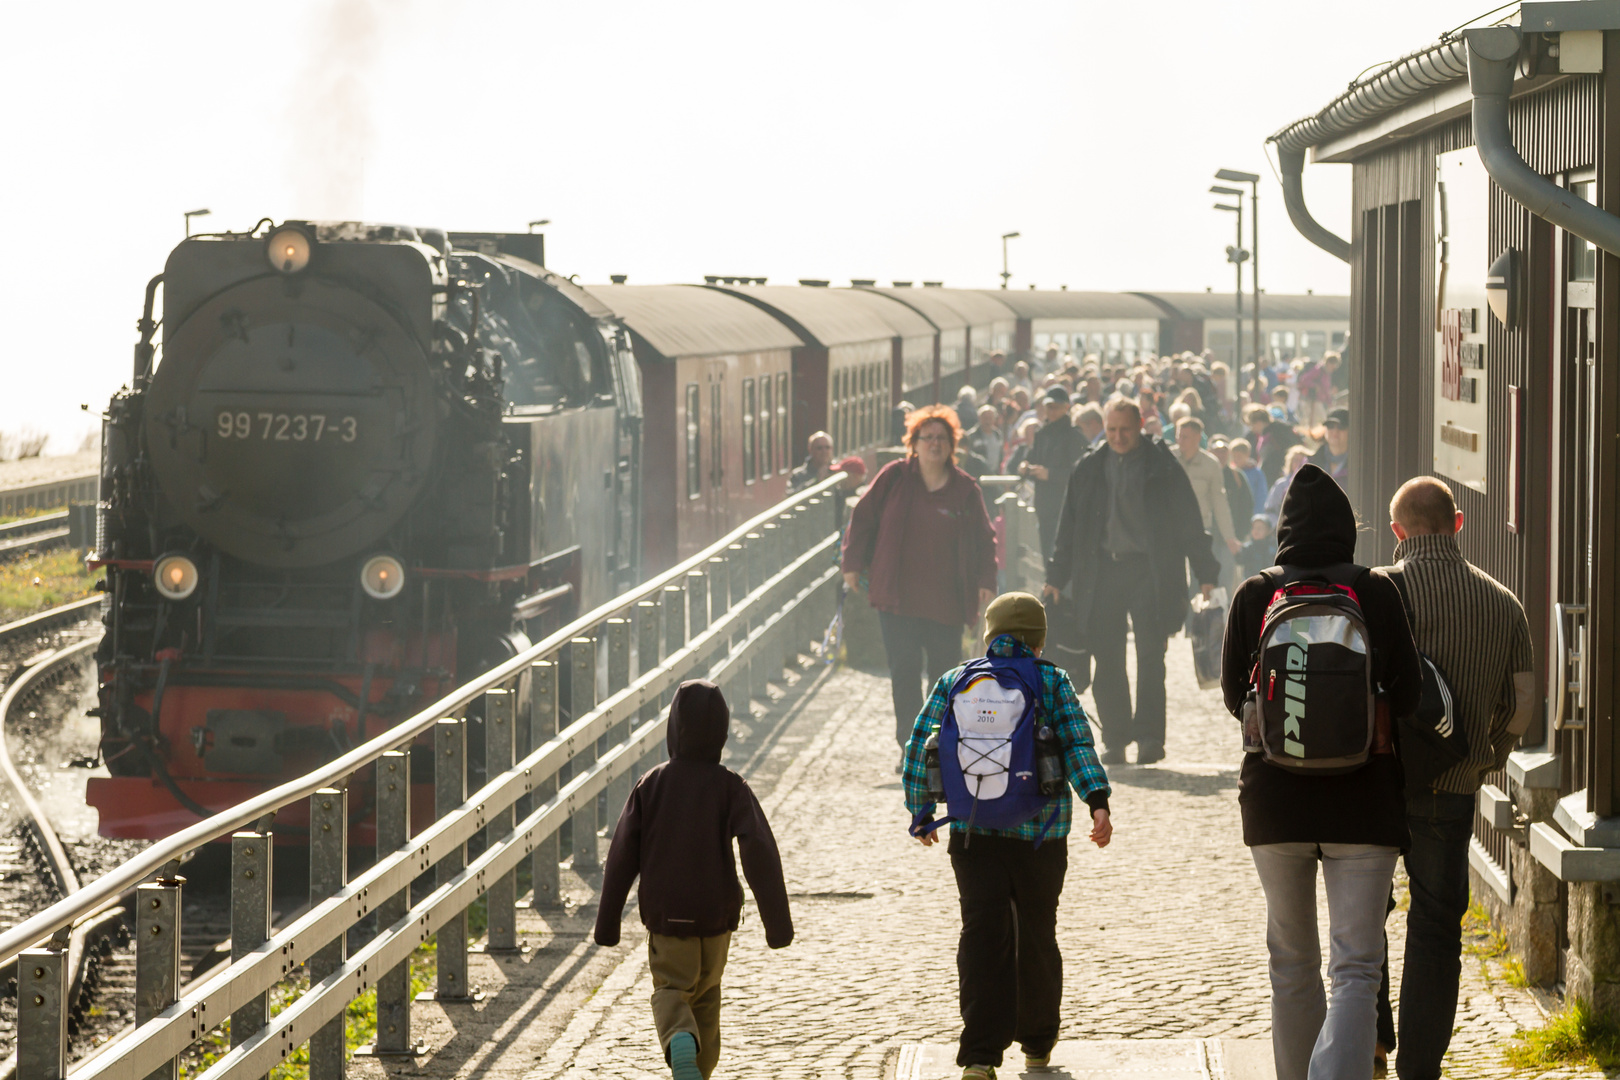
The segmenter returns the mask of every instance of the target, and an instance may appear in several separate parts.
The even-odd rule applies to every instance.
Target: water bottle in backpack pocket
[[[1249,693],[1243,710],[1245,751],[1261,753],[1267,762],[1298,773],[1321,775],[1349,772],[1361,767],[1379,747],[1376,702],[1372,680],[1369,635],[1356,591],[1338,579],[1354,580],[1363,568],[1350,565],[1320,569],[1282,571],[1285,580],[1275,591],[1263,619]]]

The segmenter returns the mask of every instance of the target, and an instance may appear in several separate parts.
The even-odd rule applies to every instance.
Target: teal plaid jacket
[[[1089,721],[1066,672],[1051,664],[1041,664],[1043,705],[1063,749],[1064,765],[1070,785],[1093,808],[1105,808],[1111,791],[1105,771],[1096,754]],[[949,693],[963,669],[959,666],[939,678],[915,723],[904,754],[903,783],[906,809],[914,816],[920,813],[932,815],[935,805],[927,796],[925,746],[929,734],[942,723],[949,709]],[[1033,841],[1041,836],[1055,802],[1057,812],[1044,834],[1045,839],[1066,838],[1072,826],[1072,796],[1067,789],[1049,801],[1048,808],[1015,829],[1002,830],[973,827],[972,833]],[[1006,634],[993,638],[986,655],[1009,657],[1029,657],[1035,654],[1015,636]],[[969,831],[961,821],[950,824],[951,832]]]

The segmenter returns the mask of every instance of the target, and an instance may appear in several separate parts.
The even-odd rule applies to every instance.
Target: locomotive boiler
[[[627,334],[591,295],[543,268],[538,235],[456,234],[382,224],[290,222],[184,241],[149,287],[132,382],[112,400],[104,424],[100,528],[94,561],[106,568],[107,630],[97,655],[102,755],[110,774],[88,784],[105,836],[158,837],[338,756],[638,578],[640,385]]]

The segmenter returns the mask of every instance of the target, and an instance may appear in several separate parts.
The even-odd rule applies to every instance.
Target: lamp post
[[[1234,264],[1236,275],[1235,289],[1234,352],[1233,368],[1235,373],[1241,373],[1242,357],[1242,323],[1243,319],[1242,302],[1242,263],[1249,258],[1249,253],[1242,248],[1243,224],[1243,212],[1241,198],[1234,204],[1215,203],[1214,209],[1236,213],[1236,245],[1226,247],[1228,261]],[[1236,194],[1232,189],[1212,187],[1211,191],[1218,194]]]
[[[1253,333],[1256,352],[1254,377],[1251,383],[1251,395],[1258,381],[1260,356],[1264,351],[1264,340],[1261,335],[1260,292],[1258,273],[1258,185],[1261,178],[1258,174],[1221,168],[1215,175],[1216,179],[1230,183],[1248,183],[1251,187],[1251,287],[1253,294]]]
[[[1020,236],[1020,232],[1014,231],[1002,235],[1003,255],[1003,269],[1001,273],[1002,282],[1001,289],[1005,290],[1009,288],[1010,274],[1008,266],[1008,250],[1007,241]]]
[[[190,229],[191,219],[195,217],[207,216],[212,212],[205,208],[191,211],[184,212],[185,226],[185,234],[188,239],[191,234]]]
[[[527,223],[528,230],[531,234],[537,227],[543,227],[551,223],[551,219],[538,219]]]

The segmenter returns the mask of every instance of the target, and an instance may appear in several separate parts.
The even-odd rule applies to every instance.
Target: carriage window
[[[742,384],[743,402],[743,467],[745,484],[755,483],[757,466],[757,435],[755,411],[755,383],[753,379],[745,379]]]
[[[781,443],[781,458],[783,471],[790,470],[793,460],[788,410],[788,375],[780,372],[777,376],[777,412]]]
[[[774,405],[774,384],[768,374],[760,379],[761,408],[760,413],[762,463],[761,478],[773,475],[776,471],[776,413]]]
[[[692,499],[700,497],[702,488],[700,422],[700,393],[698,384],[689,384],[686,388],[685,435],[687,498]]]
[[[724,423],[723,408],[723,382],[716,381],[710,384],[710,481],[712,487],[719,487],[724,483],[723,468]]]

